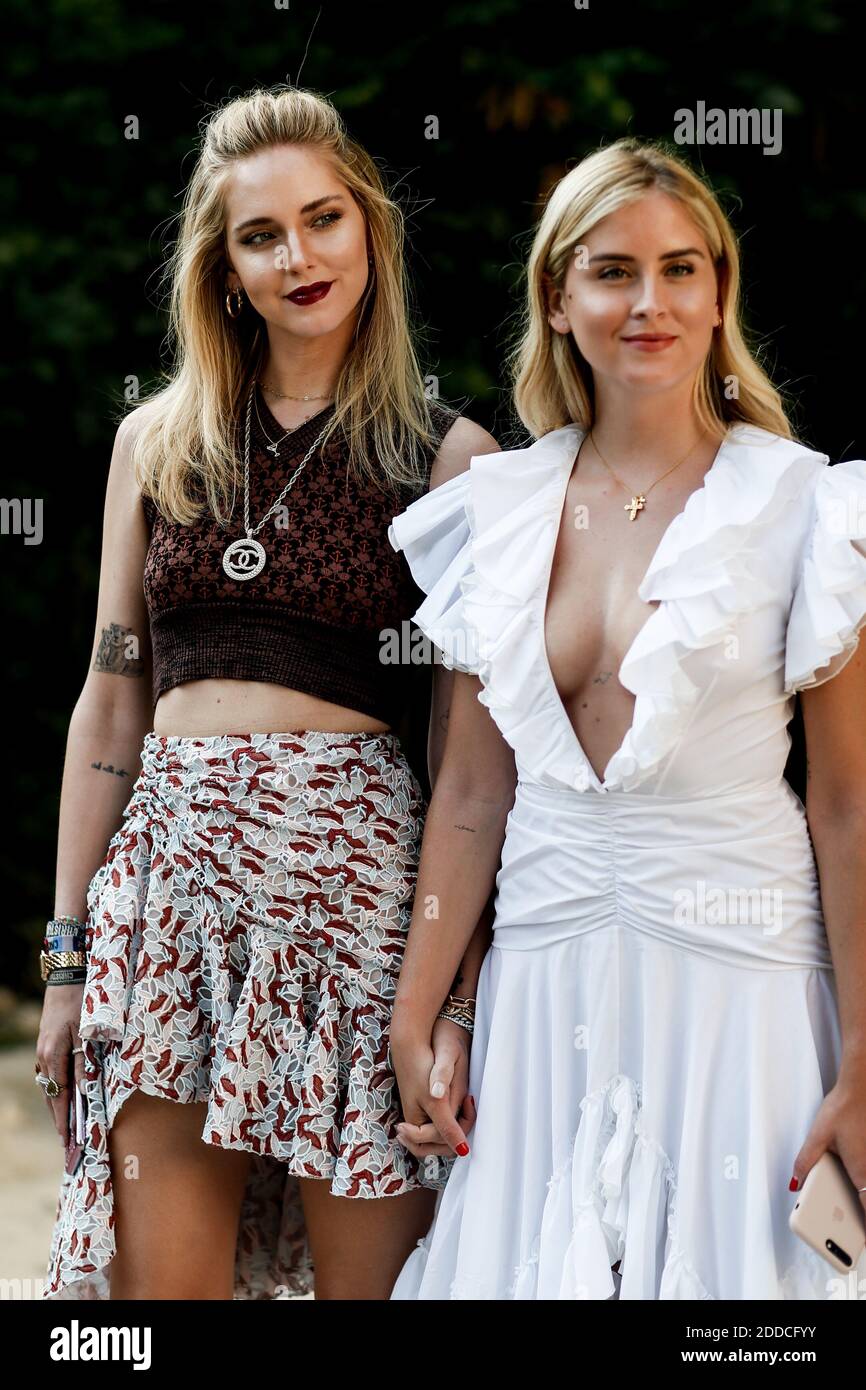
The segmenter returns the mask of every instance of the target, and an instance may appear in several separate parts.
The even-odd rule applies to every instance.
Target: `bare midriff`
[[[242,732],[271,733],[317,731],[376,734],[390,732],[390,726],[368,715],[274,683],[228,679],[208,679],[185,682],[160,695],[154,713],[154,733],[163,736],[209,736]]]

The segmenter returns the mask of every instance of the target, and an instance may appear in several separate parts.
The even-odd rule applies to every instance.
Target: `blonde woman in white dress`
[[[405,1117],[400,1136],[414,1155],[459,1152],[428,1232],[406,1260],[393,1299],[830,1299],[844,1296],[845,1279],[788,1229],[793,1193],[825,1149],[834,1151],[866,1201],[866,658],[856,644],[866,616],[866,461],[836,462],[795,439],[778,395],[742,339],[736,238],[711,192],[677,159],[628,139],[589,156],[554,188],[537,231],[528,267],[528,309],[515,360],[515,405],[535,444],[482,458],[395,517],[389,534],[428,596],[414,618],[456,670],[446,750],[426,824],[415,906],[392,1025],[392,1051]],[[468,1087],[476,1110],[457,1093],[429,1094],[431,1025],[495,881],[494,937],[479,978]],[[783,778],[795,692],[801,691],[809,764],[805,805]],[[866,1255],[847,1278],[866,1278]]]

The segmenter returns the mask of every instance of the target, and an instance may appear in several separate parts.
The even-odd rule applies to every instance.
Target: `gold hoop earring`
[[[242,311],[244,297],[242,289],[239,288],[235,290],[229,289],[226,294],[225,301],[226,312],[231,318],[235,319],[239,317]],[[232,309],[232,296],[235,296],[234,302],[236,307]]]

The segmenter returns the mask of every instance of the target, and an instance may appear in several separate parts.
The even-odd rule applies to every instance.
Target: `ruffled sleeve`
[[[470,473],[467,469],[420,497],[394,518],[388,530],[388,538],[393,548],[404,553],[413,578],[428,597],[411,617],[419,628],[441,652],[444,666],[477,675],[481,667],[477,634],[468,620],[464,605],[464,587],[470,584],[473,572],[470,485]]]
[[[789,693],[823,684],[845,666],[858,645],[860,631],[866,621],[866,461],[850,460],[822,468],[814,490],[813,507],[788,622],[784,689]]]

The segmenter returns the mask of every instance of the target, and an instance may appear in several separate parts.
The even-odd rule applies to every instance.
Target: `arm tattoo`
[[[91,768],[95,770],[101,770],[107,773],[120,777],[127,778],[130,774],[122,768],[115,768],[112,763],[102,765],[101,761],[96,761],[91,763]]]
[[[144,664],[138,653],[138,640],[129,628],[112,622],[108,628],[103,629],[92,669],[98,672],[128,676],[139,677],[144,674]]]

